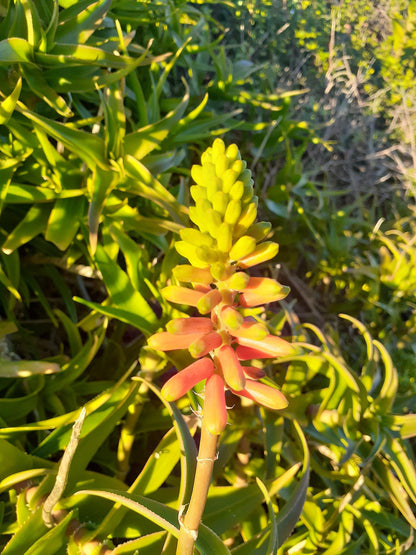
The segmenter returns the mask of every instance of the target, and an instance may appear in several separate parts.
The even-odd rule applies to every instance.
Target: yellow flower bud
[[[242,181],[238,179],[231,188],[229,194],[231,199],[239,201],[242,197],[244,192],[244,185]]]
[[[208,208],[205,213],[204,216],[207,228],[209,233],[213,238],[217,238],[218,234],[222,221],[221,214],[211,208]]]
[[[235,234],[237,237],[241,235],[246,232],[248,228],[252,225],[255,220],[257,216],[257,206],[256,202],[252,202],[246,206],[241,213],[236,223]]]
[[[255,250],[256,246],[256,241],[254,238],[247,235],[243,235],[245,236],[239,238],[230,251],[229,255],[231,260],[238,260],[248,255]]]
[[[236,144],[232,144],[227,147],[226,151],[226,155],[230,162],[231,163],[240,158],[240,153],[237,145]]]
[[[273,258],[277,255],[279,247],[278,243],[270,242],[264,242],[257,246],[255,250],[247,256],[242,258],[238,261],[238,265],[243,269],[251,267]]]
[[[218,156],[215,161],[215,168],[217,177],[221,178],[229,166],[229,161],[225,154],[221,154],[223,155],[218,155]]]
[[[190,263],[197,268],[206,268],[209,262],[205,261],[198,256],[197,249],[200,248],[185,241],[178,241],[175,243],[175,247],[178,253],[189,260]]]
[[[196,229],[190,228],[185,228],[180,230],[180,235],[183,240],[196,246],[205,246],[212,247],[215,243],[212,237],[207,234],[200,231]]]
[[[192,166],[191,171],[191,176],[194,181],[199,185],[203,185],[204,181],[204,174],[203,167],[200,165],[196,164]]]
[[[207,193],[206,189],[202,186],[198,185],[195,185],[190,187],[190,193],[194,201],[195,201],[200,198],[201,199],[207,198]]]
[[[222,176],[222,182],[223,184],[222,189],[224,193],[228,193],[233,185],[236,181],[238,177],[238,173],[236,172],[232,169],[227,169],[223,175]]]
[[[243,290],[247,285],[249,281],[250,277],[249,275],[243,272],[237,272],[231,276],[226,282],[226,285],[231,289],[237,291]]]
[[[202,165],[209,164],[207,163],[212,163],[212,147],[208,147],[201,156],[201,161]]]
[[[236,160],[232,165],[231,167],[235,172],[238,175],[236,176],[240,176],[245,169],[246,167],[246,162],[242,160]]]
[[[197,221],[196,222],[193,220],[200,229],[202,231],[207,231],[206,216],[207,210],[211,210],[211,206],[210,202],[206,199],[197,199],[196,204],[196,217]]]
[[[229,199],[228,195],[221,190],[219,190],[213,195],[212,200],[213,209],[223,216],[224,216],[229,200]]]
[[[187,282],[201,283],[206,284],[210,284],[212,280],[211,272],[209,267],[201,268],[196,268],[190,265],[177,265],[172,271],[174,276],[178,281]]]
[[[213,278],[218,281],[222,281],[228,278],[229,277],[232,270],[230,266],[225,264],[221,262],[216,262],[212,264],[210,268],[210,272]]]
[[[240,216],[241,212],[241,206],[240,202],[235,200],[231,200],[228,205],[224,216],[224,221],[229,224],[233,225],[236,223]]]
[[[221,312],[220,317],[222,321],[227,328],[232,331],[236,330],[242,326],[243,322],[243,317],[234,307],[226,306]]]
[[[216,138],[213,143],[212,146],[212,158],[215,162],[219,156],[225,154],[225,145],[223,140],[219,138]]]
[[[217,245],[219,250],[223,253],[228,254],[232,246],[232,229],[230,225],[224,222],[220,224],[217,233]]]
[[[218,261],[219,255],[219,254],[216,249],[211,248],[204,246],[199,246],[201,247],[196,247],[196,254],[199,259],[203,261],[204,261],[205,265],[204,268],[207,264],[211,264],[217,261]]]
[[[207,197],[211,204],[213,203],[213,199],[216,193],[221,190],[222,186],[222,184],[221,180],[217,177],[212,177],[214,178],[210,178],[209,182],[207,184]]]
[[[217,305],[222,301],[222,297],[220,292],[216,289],[212,289],[207,293],[200,297],[196,305],[198,310],[202,314],[207,314]]]
[[[198,212],[196,206],[190,206],[188,210],[188,214],[190,219],[194,224],[198,225],[199,217]]]

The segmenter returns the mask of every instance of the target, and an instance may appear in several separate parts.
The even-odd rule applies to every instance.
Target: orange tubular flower
[[[222,336],[216,332],[211,332],[196,339],[189,347],[189,351],[194,358],[198,358],[205,355],[221,346],[222,342]]]
[[[288,402],[284,395],[277,389],[260,382],[253,380],[247,380],[244,389],[241,391],[234,391],[237,395],[245,397],[270,409],[275,410],[280,410],[286,408],[288,404]]]
[[[238,391],[244,388],[245,382],[245,378],[243,370],[235,352],[231,346],[227,345],[224,345],[216,351],[216,367],[220,369],[226,384],[232,389]]]
[[[165,383],[161,392],[165,399],[170,402],[175,401],[184,395],[202,380],[207,379],[212,376],[214,369],[214,365],[211,359],[207,358],[201,358],[176,374]]]
[[[277,336],[268,335],[262,340],[256,340],[245,337],[238,337],[237,339],[238,347],[235,349],[240,360],[248,360],[258,358],[275,358],[277,357],[293,355],[295,351],[291,344]]]
[[[255,341],[260,341],[264,339],[268,335],[268,331],[265,325],[257,322],[253,321],[246,320],[238,329],[230,331],[231,335],[238,338],[249,338]]]
[[[223,379],[220,375],[214,373],[207,381],[205,387],[205,396],[203,418],[204,424],[209,432],[213,435],[218,435],[225,429],[227,422],[227,411],[226,407],[224,386],[225,386]]]
[[[148,341],[149,346],[157,350],[164,351],[168,351],[180,349],[188,349],[192,344],[204,335],[199,332],[195,333],[181,334],[174,334],[167,332],[159,332],[150,337]]]
[[[164,288],[161,292],[164,298],[169,301],[180,304],[185,304],[196,307],[199,300],[204,296],[203,292],[198,291],[184,287],[172,285]]]
[[[170,321],[166,326],[167,332],[174,334],[204,333],[208,333],[213,330],[213,326],[212,321],[208,319],[203,317],[192,317],[190,318],[178,318]]]
[[[246,307],[251,307],[258,306],[277,301],[286,297],[289,291],[289,288],[280,284],[275,280],[268,278],[252,277],[245,288],[243,289],[239,299],[241,306]]]

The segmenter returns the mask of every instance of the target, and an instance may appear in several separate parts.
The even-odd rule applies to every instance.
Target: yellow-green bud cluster
[[[214,280],[223,280],[228,278],[237,267],[246,268],[270,259],[276,255],[278,247],[276,243],[270,242],[258,243],[264,240],[271,229],[271,225],[265,221],[256,223],[258,199],[254,194],[253,181],[245,161],[241,160],[241,156],[237,145],[232,144],[227,147],[219,137],[201,156],[201,165],[193,165],[191,172],[195,185],[191,185],[190,192],[195,204],[189,208],[189,218],[199,229],[187,228],[180,231],[181,241],[176,242],[176,250],[190,261],[191,265],[197,268],[205,268],[209,267]]]

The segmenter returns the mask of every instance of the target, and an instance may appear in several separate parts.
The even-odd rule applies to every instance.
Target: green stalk
[[[211,480],[214,463],[217,457],[217,444],[218,436],[210,434],[202,421],[201,437],[199,451],[195,476],[192,493],[188,509],[182,521],[180,521],[180,532],[178,540],[177,555],[192,555],[206,501]]]
[[[129,406],[127,415],[121,429],[117,452],[117,466],[116,477],[123,481],[124,481],[130,469],[130,458],[133,445],[135,438],[136,426],[143,408],[143,396],[147,393],[148,389],[147,385],[143,383],[140,388],[137,397],[132,405]]]

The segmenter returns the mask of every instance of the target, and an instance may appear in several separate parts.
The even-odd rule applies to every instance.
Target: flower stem
[[[217,454],[217,444],[218,436],[210,434],[202,421],[201,437],[199,451],[195,476],[191,498],[188,509],[181,525],[176,555],[192,555],[194,545],[205,506],[212,475],[213,467]]]

